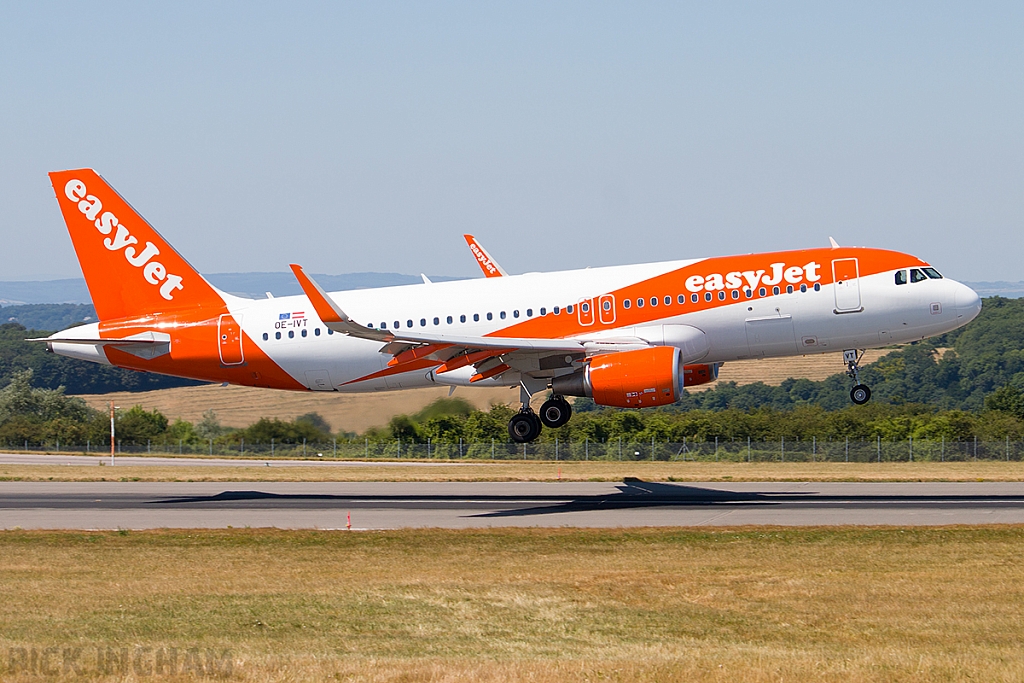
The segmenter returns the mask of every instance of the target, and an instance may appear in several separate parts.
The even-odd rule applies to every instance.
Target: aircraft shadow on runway
[[[993,495],[961,494],[923,495],[899,493],[881,494],[821,495],[813,491],[793,492],[750,491],[742,492],[679,484],[649,482],[627,477],[615,493],[586,495],[546,494],[526,495],[512,491],[507,494],[424,494],[406,495],[284,494],[259,491],[227,491],[211,496],[187,496],[148,501],[147,505],[216,508],[289,508],[294,509],[355,507],[366,508],[419,509],[480,509],[473,517],[510,517],[655,507],[744,506],[788,506],[833,508],[842,507],[905,508],[1024,507],[1024,495]]]

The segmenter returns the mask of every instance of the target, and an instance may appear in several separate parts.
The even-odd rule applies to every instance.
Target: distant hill
[[[972,288],[983,298],[995,296],[999,296],[1005,298],[1024,298],[1024,281],[1013,282],[999,281],[989,282],[968,282],[964,283]]]
[[[43,281],[0,281],[0,306],[32,304],[92,304],[84,278]],[[276,296],[301,295],[301,289],[291,272],[254,272],[249,273],[221,273],[204,275],[212,284],[222,290],[235,295],[252,298],[265,298],[268,291]],[[314,274],[314,278],[328,291],[337,291],[422,283],[421,276],[392,273],[365,272],[336,275]],[[446,281],[460,279],[446,276],[429,276],[434,281]]]

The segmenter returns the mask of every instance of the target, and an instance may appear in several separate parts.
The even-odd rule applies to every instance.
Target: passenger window
[[[394,328],[396,329],[400,329],[400,321],[394,321]]]
[[[281,338],[281,334],[280,332],[276,332],[275,335],[275,339],[280,340]]]
[[[800,285],[800,289],[801,293],[805,293],[807,290],[807,286],[805,283]]]
[[[436,326],[440,324],[440,321],[438,317],[434,317],[433,320],[433,325]]]
[[[792,285],[788,285],[787,288],[787,293],[792,294],[794,291],[794,289]]]
[[[489,311],[486,315],[486,319],[489,321],[493,319],[493,314],[490,312]]]
[[[732,294],[731,295],[734,300],[739,298],[739,291],[737,290],[732,290]]]
[[[929,267],[921,269],[927,276],[932,279],[942,279],[943,276],[939,273],[933,268]]]
[[[766,288],[762,287],[760,288],[759,289],[759,296],[763,297],[766,296],[767,292]]]
[[[651,306],[657,306],[658,304],[658,298],[656,297],[651,297],[650,302]]]
[[[462,314],[464,315],[460,315],[460,321],[461,323],[465,323],[467,321],[466,316],[466,315]]]
[[[426,325],[426,319],[420,319],[420,325],[421,327],[425,327]]]
[[[710,292],[706,292],[705,295],[705,301],[708,302],[712,301],[713,296]]]
[[[528,317],[532,317],[533,315],[533,309],[528,308],[526,311],[526,316]]]
[[[685,304],[685,295],[681,294],[677,296],[677,301],[680,305]]]
[[[718,299],[720,300],[724,300],[726,299],[726,295],[725,291],[719,291],[718,294]]]
[[[519,314],[520,315],[518,310],[514,310],[513,313],[513,318],[519,318]]]
[[[695,293],[691,295],[691,302],[696,304],[699,300],[699,296]]]
[[[332,329],[328,329],[328,335],[333,335],[334,333],[334,331]]]
[[[602,303],[603,310],[608,311],[612,310],[611,309],[611,302],[606,300]]]
[[[640,298],[638,298],[636,304],[638,308],[642,308],[644,305],[644,299]]]
[[[747,289],[746,288],[745,293],[746,298],[752,298],[753,294],[753,292],[751,289]]]
[[[263,340],[266,341],[269,339],[269,334],[265,332],[262,336]]]
[[[413,326],[413,322],[410,318],[410,320],[407,320],[407,326],[408,328],[412,328]]]
[[[779,295],[781,290],[780,291],[780,287],[776,286],[774,287],[773,288],[773,294],[775,295]]]
[[[540,315],[542,316],[546,315],[546,308],[542,307],[541,309],[540,307]]]
[[[815,283],[814,286],[814,290],[817,291],[815,292],[820,291],[821,287],[820,283]]]
[[[478,322],[480,319],[480,318],[479,314],[475,314],[477,313],[473,314],[473,318],[474,322]]]
[[[915,268],[910,270],[910,279],[912,283],[922,282],[928,278],[920,270]]]
[[[567,306],[566,306],[565,310],[567,314],[572,314],[574,309],[573,305],[569,305]]]
[[[590,310],[589,305],[590,304],[585,302],[581,304],[581,309],[583,313],[588,313]]]
[[[629,299],[624,299],[622,303],[623,303],[623,307],[628,310],[631,306],[631,300]]]
[[[560,307],[556,306],[555,306],[553,310],[553,314],[555,315],[559,315],[560,313]]]
[[[895,285],[903,285],[907,283],[907,272],[904,270],[900,270],[895,272]]]
[[[503,311],[502,310],[499,314],[500,319],[505,319],[506,317],[506,313]]]
[[[290,338],[294,338],[294,331],[289,331],[288,333],[288,337]]]
[[[453,317],[451,316],[447,316],[446,320],[447,324],[452,324],[453,322]]]

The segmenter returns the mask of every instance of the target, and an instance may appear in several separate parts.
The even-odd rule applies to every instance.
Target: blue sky
[[[470,276],[478,273],[460,234],[474,232],[508,271],[521,272],[826,245],[831,234],[841,243],[893,248],[920,255],[953,277],[969,280],[1024,280],[1024,3],[374,3],[34,3],[0,4],[0,235],[4,246],[0,280],[78,276],[80,272],[45,173],[53,169],[95,167],[202,272],[285,270],[293,260],[316,272],[386,271]]]

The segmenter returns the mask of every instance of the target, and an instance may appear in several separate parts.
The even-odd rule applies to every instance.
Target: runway
[[[1024,523],[1024,483],[761,483],[667,484],[630,479],[622,483],[439,482],[419,483],[351,482],[322,483],[110,482],[0,482],[0,527],[106,529],[261,527],[344,529],[350,514],[353,529],[381,529],[411,527],[465,528],[510,526],[583,527],[782,525],[920,525]]]

